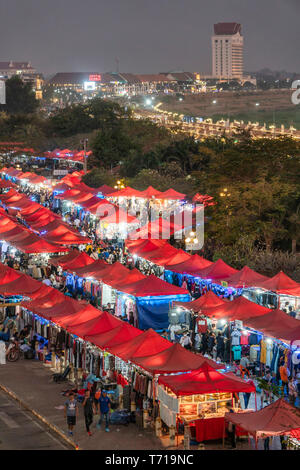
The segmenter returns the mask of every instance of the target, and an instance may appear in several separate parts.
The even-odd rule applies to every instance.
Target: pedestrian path
[[[1,366],[1,385],[9,389],[43,417],[51,424],[55,426],[65,433],[66,437],[69,437],[63,409],[66,397],[62,396],[61,392],[66,389],[73,387],[74,385],[68,383],[58,384],[54,383],[51,378],[52,372],[39,361],[31,361],[21,360],[15,363],[9,363]],[[141,429],[135,424],[131,423],[127,426],[121,426],[111,425],[109,433],[105,432],[104,427],[101,431],[96,429],[96,423],[99,415],[94,416],[94,421],[91,427],[92,436],[88,436],[85,427],[83,410],[80,404],[79,415],[73,438],[74,443],[78,445],[80,449],[89,450],[157,450],[162,449],[166,446],[155,435],[154,431]],[[6,426],[8,427],[8,421],[13,427],[13,420],[10,420],[5,410],[1,409],[0,422],[5,424],[5,420],[7,420]]]

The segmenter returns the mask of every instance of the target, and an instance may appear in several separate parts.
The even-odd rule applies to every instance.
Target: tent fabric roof
[[[76,251],[78,250],[74,250],[72,251],[66,255],[60,257],[54,258],[50,258],[49,262],[53,265],[56,266],[60,266],[66,270],[74,271],[78,268],[90,265],[90,264],[94,263],[94,260],[84,252]]]
[[[207,316],[212,317],[216,319],[220,319],[224,318],[229,321],[238,320],[242,320],[263,315],[264,316],[270,312],[270,309],[259,305],[249,300],[242,296],[240,296],[232,301],[224,302],[224,304],[218,306],[210,307],[202,306],[202,312]]]
[[[82,323],[73,328],[69,331],[73,331],[77,335],[85,339],[87,335],[94,336],[111,330],[121,325],[123,321],[106,312],[99,312],[100,314],[97,319],[89,321],[91,322]]]
[[[244,266],[242,269],[226,279],[228,285],[236,288],[251,287],[258,287],[263,282],[267,281],[269,278],[258,273],[253,270],[247,266]]]
[[[280,294],[286,294],[294,296],[300,296],[300,284],[296,282],[287,276],[284,272],[281,271],[273,277],[264,282],[261,283],[259,287],[271,291],[276,292]]]
[[[74,313],[64,315],[57,320],[57,323],[61,326],[70,330],[70,332],[78,327],[78,329],[81,325],[94,320],[94,321],[98,320],[103,312],[89,304],[82,306],[82,309]]]
[[[28,295],[40,289],[40,283],[29,276],[25,274],[21,274],[18,278],[8,283],[0,285],[0,294],[5,295]]]
[[[170,342],[151,329],[149,329],[132,339],[126,342],[119,345],[112,345],[107,348],[111,353],[116,355],[124,360],[132,360],[133,363],[135,357],[142,357],[157,353],[169,348],[170,346]]]
[[[10,188],[16,187],[16,184],[11,181],[7,180],[5,180],[1,179],[0,182],[0,188],[7,188],[12,187]]]
[[[160,197],[162,194],[162,192],[158,190],[157,190],[151,186],[149,186],[149,187],[140,193],[139,197],[141,197],[147,199],[155,198],[160,199]]]
[[[227,303],[227,302],[219,297],[211,291],[208,291],[206,294],[193,301],[189,302],[181,302],[175,301],[173,302],[174,306],[182,307],[188,309],[192,310],[197,313],[202,311],[204,307],[205,308],[213,308],[217,307],[222,306]]]
[[[204,279],[222,280],[226,279],[234,274],[238,272],[239,271],[226,264],[222,259],[218,259],[216,262],[211,264],[207,267],[201,270],[197,273],[197,277]]]
[[[292,431],[300,428],[300,410],[286,402],[282,397],[276,401],[258,411],[235,413],[225,413],[225,419],[239,426],[257,438],[266,438],[264,437],[288,434]]]
[[[132,295],[136,297],[161,296],[172,296],[188,294],[190,293],[187,290],[173,285],[166,282],[158,278],[154,275],[150,275],[134,283],[123,286],[122,291],[128,294]]]
[[[281,310],[277,309],[269,311],[266,315],[258,316],[251,318],[245,318],[244,323],[247,326],[252,328],[265,334],[288,342],[292,342],[300,340],[300,321],[290,316]]]
[[[145,225],[138,229],[133,232],[128,236],[133,238],[138,237],[142,239],[152,238],[153,239],[165,239],[163,240],[169,239],[170,235],[177,231],[181,230],[182,227],[172,222],[167,220],[160,217],[154,221],[150,221]]]
[[[162,266],[164,266],[168,265],[170,270],[170,266],[172,265],[179,264],[186,261],[191,258],[192,255],[191,255],[183,250],[181,249],[177,249],[177,252],[169,258],[163,262]]]
[[[20,272],[13,269],[4,264],[0,263],[0,286],[8,284],[17,279],[21,276],[21,273]]]
[[[109,194],[109,197],[141,197],[142,192],[128,186],[120,190],[113,192]]]
[[[168,265],[169,264],[165,265],[165,269],[168,270],[179,273],[184,274],[197,275],[198,277],[198,273],[205,268],[209,267],[213,264],[212,262],[207,260],[196,254],[194,255],[193,255],[185,261],[181,263]]]
[[[146,357],[135,357],[134,360],[135,364],[154,374],[159,373],[167,373],[184,372],[188,370],[197,370],[206,362],[215,369],[225,368],[223,364],[219,364],[199,354],[196,354],[183,348],[179,343],[175,343],[165,350],[156,354],[152,354]]]
[[[86,335],[86,340],[103,349],[109,348],[110,346],[114,346],[128,342],[128,340],[132,339],[142,334],[140,330],[128,324],[129,323],[122,322],[122,324],[117,327],[110,330],[101,334],[95,335]]]
[[[206,394],[224,392],[236,393],[243,392],[249,392],[247,393],[255,392],[256,388],[253,382],[244,380],[234,376],[228,376],[227,374],[219,372],[209,365],[208,361],[204,361],[201,368],[192,372],[178,375],[164,376],[159,376],[158,383],[159,383],[164,385],[170,389],[178,396],[184,396],[198,394]]]
[[[160,199],[179,200],[181,200],[185,198],[186,196],[186,194],[181,193],[171,188],[166,191],[162,192],[160,195]]]

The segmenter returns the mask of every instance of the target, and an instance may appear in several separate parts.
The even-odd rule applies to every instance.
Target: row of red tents
[[[227,321],[233,321],[238,320],[242,321],[245,326],[261,332],[268,336],[279,339],[285,342],[291,342],[300,341],[300,321],[288,315],[279,309],[270,309],[257,304],[249,300],[242,296],[238,297],[232,301],[223,300],[211,291],[210,291],[203,296],[191,302],[174,302],[173,305],[187,309],[192,309],[194,312],[199,313],[216,320],[224,319]]]
[[[96,281],[102,282],[121,292],[137,297],[156,296],[171,296],[188,294],[188,290],[170,284],[165,281],[160,279],[153,275],[146,276],[136,269],[130,270],[118,262],[113,264],[109,264],[102,260],[92,260],[89,256],[84,253],[74,250],[66,255],[56,258],[51,258],[50,263],[56,266],[61,266],[64,270],[77,275],[83,278],[91,278]]]
[[[8,167],[10,168],[3,167],[0,172],[5,174],[11,178],[15,178],[19,180],[25,180],[30,184],[37,185],[41,184],[46,185],[51,185],[49,181],[48,181],[46,177],[39,175],[36,174],[32,172],[23,172],[20,170],[16,169],[13,167]]]
[[[66,160],[77,162],[84,163],[84,160],[85,156],[88,157],[92,154],[92,151],[86,151],[88,152],[72,150],[74,151],[67,149],[60,150],[62,149],[54,149],[56,150],[44,152],[44,157],[49,159]]]
[[[0,200],[2,205],[8,209],[8,213],[12,216],[19,215],[34,232],[38,235],[42,235],[42,238],[48,242],[57,245],[74,245],[90,243],[90,239],[81,235],[76,229],[63,221],[59,215],[55,214],[47,208],[33,201],[24,194],[16,192],[13,188],[4,194],[0,194]]]
[[[12,216],[8,216],[6,212],[1,208],[0,211],[0,239],[6,241],[6,242],[24,253],[56,253],[69,251],[68,247],[61,247],[58,245],[50,242],[34,233],[30,230],[17,222]]]
[[[182,372],[199,369],[206,362],[213,368],[218,369],[224,366],[186,350],[180,344],[173,344],[152,330],[142,331],[117,318],[106,312],[101,311],[83,301],[78,301],[68,297],[55,289],[35,280],[28,276],[0,263],[0,294],[4,296],[18,295],[29,297],[31,300],[23,300],[22,306],[37,315],[60,326],[75,335],[94,344],[94,345],[111,353],[126,361],[129,361],[141,366],[145,363],[145,369],[153,374],[160,373]]]
[[[281,271],[276,275],[271,278],[258,273],[246,266],[239,270],[233,268],[220,259],[214,263],[196,254],[191,255],[182,250],[179,250],[170,245],[166,240],[146,240],[127,240],[125,243],[130,252],[155,264],[162,266],[167,270],[185,275],[189,275],[219,283],[226,280],[227,285],[235,288],[254,287],[282,294],[294,296],[300,296],[300,284],[290,278]]]

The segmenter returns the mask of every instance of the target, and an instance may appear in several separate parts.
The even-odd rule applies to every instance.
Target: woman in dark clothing
[[[214,346],[215,344],[215,335],[212,333],[210,333],[208,340],[208,351],[211,355]]]
[[[208,348],[208,336],[206,332],[202,334],[201,341],[201,354],[205,354]]]
[[[133,326],[134,326],[134,315],[132,311],[130,311],[129,314],[129,324]]]
[[[224,354],[224,337],[219,331],[217,338],[217,357],[223,360]]]

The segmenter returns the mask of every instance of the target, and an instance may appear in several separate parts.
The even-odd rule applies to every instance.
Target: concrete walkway
[[[54,383],[51,378],[52,372],[39,361],[20,360],[15,363],[8,363],[5,365],[0,365],[0,386],[10,390],[39,415],[45,418],[50,425],[54,425],[68,439],[66,422],[64,418],[63,406],[67,398],[61,395],[62,391],[74,385],[68,383],[58,384]],[[152,430],[139,429],[137,425],[131,423],[127,426],[110,425],[110,433],[96,429],[96,421],[98,414],[94,418],[94,422],[91,427],[92,436],[87,435],[84,422],[83,410],[80,403],[79,416],[73,438],[74,444],[77,444],[80,449],[89,450],[157,450],[165,448],[169,443],[164,444],[157,438]]]

